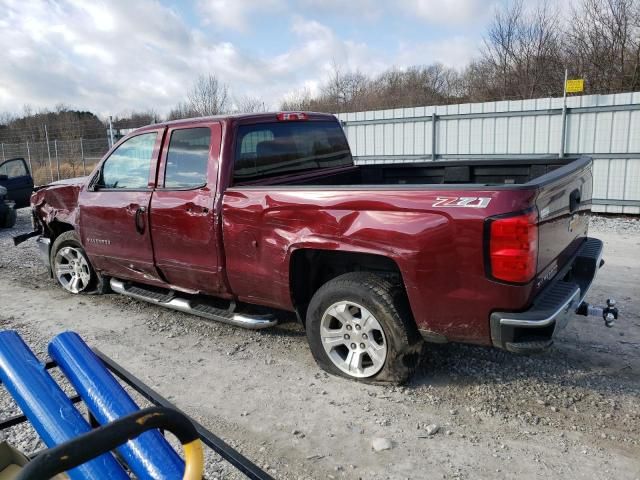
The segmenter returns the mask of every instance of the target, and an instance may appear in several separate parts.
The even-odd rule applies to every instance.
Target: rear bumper
[[[521,312],[493,312],[490,317],[491,335],[494,346],[517,353],[530,353],[542,350],[552,344],[554,334],[565,326],[585,297],[599,269],[604,263],[602,259],[603,241],[588,237],[571,260],[556,276],[548,286],[536,297],[528,310]]]

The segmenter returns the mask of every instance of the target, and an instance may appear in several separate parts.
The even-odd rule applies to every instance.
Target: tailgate
[[[538,250],[537,274],[533,290],[538,291],[561,269],[584,241],[587,235],[591,207],[592,191],[592,162],[590,158],[581,158],[547,174],[535,180],[539,185],[536,203],[539,215],[538,238]]]

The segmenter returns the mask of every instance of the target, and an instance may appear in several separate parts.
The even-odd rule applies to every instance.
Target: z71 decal
[[[435,202],[433,203],[432,207],[454,207],[477,208],[486,208],[489,204],[492,198],[488,197],[437,197]]]

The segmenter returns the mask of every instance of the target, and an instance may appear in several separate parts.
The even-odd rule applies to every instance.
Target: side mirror
[[[4,174],[0,174],[0,181],[5,181],[9,179],[8,175]]]

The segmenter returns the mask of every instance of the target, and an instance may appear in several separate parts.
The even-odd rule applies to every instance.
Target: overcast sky
[[[101,115],[122,114],[133,109],[154,109],[162,115],[184,97],[185,90],[200,73],[214,73],[229,86],[232,96],[259,96],[275,109],[286,94],[304,87],[314,92],[327,75],[333,61],[344,68],[374,74],[393,66],[400,67],[438,62],[460,68],[476,55],[484,31],[496,5],[510,0],[198,0],[191,2],[175,2],[151,0],[103,1],[62,0],[58,1],[0,0],[0,111],[20,112],[26,103],[37,109],[63,103],[73,108],[91,110]]]

